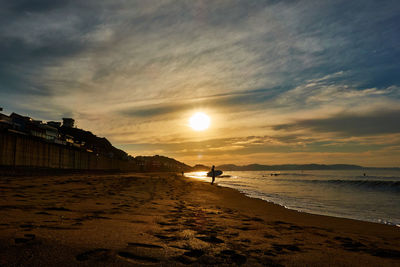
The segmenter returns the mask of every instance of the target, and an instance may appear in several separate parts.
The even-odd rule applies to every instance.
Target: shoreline
[[[363,220],[355,218],[343,217],[333,215],[325,214],[314,213],[310,211],[306,211],[300,210],[293,208],[288,207],[275,202],[264,199],[246,194],[245,192],[241,192],[240,190],[233,188],[225,186],[221,186],[219,187],[229,188],[234,190],[242,194],[246,197],[254,199],[258,199],[266,202],[267,203],[273,204],[283,208],[301,213],[312,215],[316,215],[329,217],[343,219],[353,220],[361,222],[364,222],[375,223],[379,225],[385,225],[399,227],[400,229],[400,224],[398,224],[390,222],[385,222],[373,221]],[[215,184],[218,186],[218,183]],[[194,179],[196,178],[192,178],[190,179]]]
[[[240,265],[249,266],[302,266],[306,265],[329,266],[400,266],[400,251],[398,247],[400,232],[397,226],[299,212],[259,199],[248,197],[235,189],[211,185],[191,178],[169,173],[123,173],[119,174],[79,174],[51,177],[1,177],[0,184],[0,266],[22,265],[27,266],[90,266],[94,265],[107,266],[185,266],[189,264],[193,266],[211,265],[220,266]]]
[[[340,221],[342,220],[350,222],[353,224],[372,224],[377,226],[377,227],[381,226],[390,227],[395,230],[399,230],[400,235],[400,231],[399,226],[392,224],[379,223],[379,222],[364,221],[356,219],[342,217],[338,217],[329,215],[325,215],[307,212],[301,211],[294,209],[288,208],[284,206],[274,202],[265,200],[260,198],[248,196],[244,192],[240,192],[238,189],[223,186],[219,186],[217,182],[214,186],[223,189],[231,190],[235,193],[239,194],[243,197],[252,200],[261,201],[267,205],[271,205],[275,207],[273,208],[286,210],[289,213],[294,213],[290,216],[297,216],[296,214],[307,217],[314,217],[322,219],[325,218],[328,220],[335,220]],[[210,184],[204,181],[200,181],[195,178],[189,177],[185,177],[190,179],[194,182],[202,182],[206,184]]]
[[[274,199],[269,199],[263,195],[263,191],[258,191],[253,188],[248,190],[232,186],[228,183],[226,181],[218,182],[218,178],[215,184],[222,187],[229,188],[237,191],[250,198],[260,199],[266,202],[274,204],[283,207],[283,208],[307,214],[319,215],[333,217],[337,218],[350,219],[363,222],[370,222],[379,224],[395,226],[400,228],[400,221],[393,218],[389,219],[380,218],[379,215],[373,216],[364,216],[367,214],[360,214],[356,213],[347,215],[346,213],[335,212],[335,210],[319,209],[314,209],[307,207],[309,206],[296,207],[296,203],[282,204],[278,202],[283,200],[278,198],[276,202]],[[203,182],[208,183],[209,181],[205,180],[202,176],[190,175],[192,173],[186,173],[189,175],[185,177],[194,179]],[[234,171],[228,173],[230,177],[230,175],[234,176]]]

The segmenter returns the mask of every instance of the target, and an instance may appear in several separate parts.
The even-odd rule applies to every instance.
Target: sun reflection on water
[[[198,179],[200,180],[209,182],[210,178],[211,177],[207,177],[207,172],[205,171],[198,171],[200,172],[195,172],[185,173],[184,175],[187,177]]]

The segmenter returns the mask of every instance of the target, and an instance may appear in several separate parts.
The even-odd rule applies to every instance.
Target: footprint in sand
[[[400,259],[400,252],[399,250],[385,249],[369,249],[368,251],[367,249],[367,253],[371,254],[371,255],[383,258],[385,258]]]
[[[40,211],[42,212],[37,212],[34,214],[41,215],[53,215],[49,213],[44,211]]]
[[[244,231],[255,230],[257,229],[250,227],[246,226],[242,226],[240,227],[235,227],[236,229]]]
[[[18,227],[22,228],[26,228],[31,229],[35,227],[33,224],[27,223],[26,224],[22,224]]]
[[[224,241],[223,240],[218,238],[214,236],[196,236],[196,238],[205,242],[211,243],[213,244],[217,244],[224,243]]]
[[[137,262],[142,263],[159,263],[160,261],[159,259],[151,257],[140,255],[135,254],[131,252],[124,251],[120,251],[119,253],[118,251],[118,256],[119,256],[125,259],[125,260],[132,261],[135,263]]]
[[[290,252],[297,252],[301,251],[299,247],[299,246],[292,244],[272,244],[273,248],[277,254],[286,254]]]
[[[206,253],[202,250],[198,249],[194,249],[189,251],[188,251],[183,254],[184,255],[190,257],[198,258],[199,257],[205,254]]]
[[[400,251],[398,250],[386,249],[375,248],[377,247],[372,248],[360,242],[347,237],[336,237],[333,239],[340,241],[341,243],[341,247],[346,250],[348,251],[359,252],[364,252],[377,257],[385,258],[400,259]]]
[[[130,242],[125,250],[118,252],[118,256],[129,262],[132,262],[137,264],[141,264],[158,263],[164,260],[165,252],[163,247],[159,245],[153,244]]]
[[[170,232],[171,233],[180,231],[180,229],[178,228],[167,228],[169,229],[165,229],[164,232]]]
[[[163,249],[163,247],[158,245],[151,244],[139,243],[131,242],[127,244],[130,246],[138,247],[151,248],[156,248]]]
[[[155,234],[154,236],[158,238],[167,242],[176,241],[179,239],[175,236],[170,236],[159,234]]]
[[[156,223],[162,226],[171,226],[176,224],[172,223],[166,222],[160,221]]]
[[[264,236],[266,238],[272,239],[276,238],[276,236],[268,233],[265,233]]]
[[[196,260],[192,258],[185,255],[182,255],[172,258],[174,261],[177,261],[183,264],[188,265],[194,263]]]
[[[37,237],[33,234],[25,234],[23,238],[15,238],[14,241],[16,244],[27,243],[34,240]]]
[[[55,211],[70,211],[68,212],[73,211],[69,209],[64,207],[63,207],[49,207],[51,208],[46,208],[46,210]]]
[[[129,222],[136,224],[145,224],[148,222],[141,220],[132,220]]]
[[[81,261],[85,261],[93,259],[96,260],[103,260],[109,257],[110,253],[110,251],[109,249],[97,248],[99,249],[95,249],[84,252],[76,256],[76,260]]]
[[[247,257],[243,255],[237,253],[236,251],[232,250],[224,250],[220,252],[219,256],[223,258],[227,259],[238,265],[242,265],[246,263],[247,259]]]

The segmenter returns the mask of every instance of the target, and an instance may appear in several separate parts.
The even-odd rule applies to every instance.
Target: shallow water
[[[281,205],[287,208],[309,213],[339,217],[389,224],[400,225],[400,171],[374,170],[368,170],[365,177],[362,170],[334,170],[314,170],[312,171],[240,171],[224,172],[222,177],[216,177],[217,185],[233,188],[251,197],[258,198]],[[186,176],[209,182],[211,178],[206,176],[206,172],[185,173]],[[272,177],[271,173],[280,174]]]

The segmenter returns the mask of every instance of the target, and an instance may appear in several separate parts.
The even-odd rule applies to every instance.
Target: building
[[[60,128],[61,126],[61,122],[52,121],[48,121],[50,122],[47,122],[47,126],[48,125],[55,128]]]
[[[10,117],[4,114],[0,113],[0,121],[2,122],[6,122],[4,121],[8,122],[11,122],[12,121]]]
[[[63,118],[63,125],[64,127],[73,128],[74,126],[74,121],[75,123],[74,119],[70,118]]]
[[[0,129],[7,129],[12,128],[12,121],[10,117],[4,114],[0,113]]]
[[[31,135],[31,136],[35,136],[41,138],[46,139],[46,129],[43,128],[42,125],[34,123],[30,123],[32,124],[28,124],[25,129],[27,130],[25,131]]]
[[[42,127],[45,131],[45,136],[46,140],[54,142],[59,139],[59,134],[58,129],[49,125],[45,125],[46,124],[42,125]]]
[[[24,132],[29,132],[29,129],[28,131],[27,127],[32,124],[33,119],[27,116],[23,116],[15,113],[11,113],[10,117],[16,130]]]

